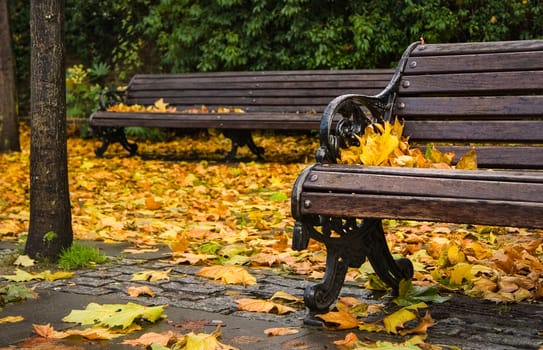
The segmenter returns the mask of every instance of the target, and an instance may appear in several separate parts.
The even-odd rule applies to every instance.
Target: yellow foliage
[[[340,163],[347,164],[361,164],[369,166],[383,166],[406,167],[429,168],[452,168],[452,163],[454,156],[454,152],[444,153],[441,152],[433,146],[427,146],[424,155],[419,148],[411,148],[409,144],[409,138],[402,136],[403,132],[403,124],[396,119],[393,124],[387,121],[382,124],[377,123],[367,126],[362,136],[358,137],[359,146],[352,146],[345,150],[342,149]],[[477,169],[477,157],[473,148],[460,160],[456,166],[457,169]]]

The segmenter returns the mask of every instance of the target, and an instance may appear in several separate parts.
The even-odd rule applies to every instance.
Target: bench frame
[[[386,241],[381,219],[400,219],[543,228],[543,103],[543,81],[529,78],[525,86],[515,86],[515,81],[510,81],[508,69],[520,71],[525,76],[543,74],[543,40],[508,42],[424,45],[418,42],[411,44],[402,55],[395,73],[385,89],[377,95],[345,94],[332,100],[323,113],[320,130],[320,146],[316,155],[317,164],[308,167],[298,176],[292,191],[291,209],[295,222],[292,246],[295,250],[306,249],[310,239],[324,243],[327,251],[326,270],[322,282],[305,288],[304,300],[309,312],[304,322],[311,325],[322,325],[323,321],[315,315],[326,313],[339,296],[348,268],[358,267],[367,259],[383,282],[391,288],[393,296],[398,294],[400,281],[413,277],[413,264],[406,258],[394,259]],[[473,170],[413,169],[337,164],[342,149],[358,142],[356,136],[362,134],[367,126],[377,122],[392,121],[397,116],[404,121],[405,133],[423,141],[450,141],[483,143],[500,141],[500,146],[477,146],[481,154],[480,167],[499,170]],[[418,59],[425,54],[425,49],[439,53],[427,60],[430,67],[426,73],[416,72]],[[451,66],[439,55],[450,55],[453,51],[461,62]],[[470,73],[479,74],[490,82],[475,82],[472,88],[469,82]],[[501,55],[499,62],[485,61],[486,56],[481,55],[496,52]],[[472,146],[444,146],[443,150],[465,151]],[[479,68],[462,66],[464,56],[468,62],[476,62]],[[440,73],[448,69],[454,73],[440,81]],[[416,86],[409,83],[419,80],[433,86]],[[464,79],[465,87],[452,81],[451,77]],[[442,108],[426,101],[440,101],[448,107]],[[467,132],[471,126],[470,118],[482,120],[473,122],[475,132]],[[517,57],[528,57],[522,63],[515,63]],[[427,90],[426,95],[418,94],[416,89]],[[508,92],[507,86],[512,86],[519,91]],[[493,82],[501,82],[506,85],[493,87]],[[437,118],[424,120],[426,114]],[[476,205],[480,212],[468,209]],[[455,75],[461,73],[463,68],[469,74]],[[411,115],[413,106],[419,109]],[[461,184],[456,192],[450,190]],[[510,114],[516,120],[507,120]],[[522,50],[529,52],[517,55]]]

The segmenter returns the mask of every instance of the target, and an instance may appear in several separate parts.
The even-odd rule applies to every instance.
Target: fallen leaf
[[[253,285],[257,283],[256,279],[244,268],[240,266],[231,265],[227,266],[217,265],[216,266],[204,267],[197,272],[197,275],[200,276],[211,278],[215,280],[220,280],[224,284],[232,284]]]
[[[148,281],[153,282],[163,280],[169,280],[170,278],[168,274],[172,271],[169,269],[165,271],[151,270],[146,270],[134,273],[131,279],[131,281]]]
[[[350,313],[348,311],[341,310],[337,311],[331,311],[325,314],[318,314],[315,316],[326,322],[326,326],[331,329],[342,330],[355,328],[359,325],[359,321]]]
[[[13,264],[17,266],[21,266],[26,267],[34,266],[35,262],[35,260],[31,258],[27,255],[21,255],[20,257],[19,255]]]
[[[280,304],[268,300],[264,300],[245,298],[236,300],[239,310],[244,311],[270,313],[275,313],[280,315],[296,311],[296,309]]]
[[[167,331],[160,333],[150,332],[143,335],[136,339],[132,339],[123,341],[122,344],[137,346],[142,346],[146,347],[154,344],[158,344],[162,346],[167,346],[170,341],[175,340],[181,336],[173,331]]]
[[[128,288],[127,292],[129,296],[133,297],[137,297],[142,295],[146,295],[152,297],[156,296],[152,289],[148,286],[142,286],[136,287],[132,286]]]
[[[299,333],[299,329],[298,328],[290,327],[280,327],[278,328],[269,328],[264,330],[264,333],[269,336],[279,336],[290,335]]]
[[[7,323],[15,323],[20,322],[24,320],[24,317],[22,316],[5,316],[7,317],[0,318],[0,324]]]

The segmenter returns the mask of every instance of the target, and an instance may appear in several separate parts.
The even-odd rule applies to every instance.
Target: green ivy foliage
[[[164,73],[203,71],[375,68],[394,67],[406,46],[423,36],[427,42],[457,42],[531,39],[543,37],[543,2],[539,0],[391,0],[369,1],[339,0],[66,0],[66,44],[68,65],[80,64],[89,67],[101,62],[112,68],[108,76],[109,82],[126,83],[134,73]],[[10,14],[18,80],[25,88],[19,87],[20,96],[29,95],[29,1],[9,0]]]

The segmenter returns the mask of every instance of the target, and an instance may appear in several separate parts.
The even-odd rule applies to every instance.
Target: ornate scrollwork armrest
[[[356,136],[363,134],[365,127],[376,122],[382,122],[384,113],[387,109],[389,96],[386,94],[381,94],[374,96],[369,96],[354,94],[345,94],[337,97],[329,103],[324,112],[321,120],[320,131],[320,147],[316,155],[317,162],[322,163],[336,163],[340,156],[340,149],[348,147],[352,145],[358,145],[358,140]]]

